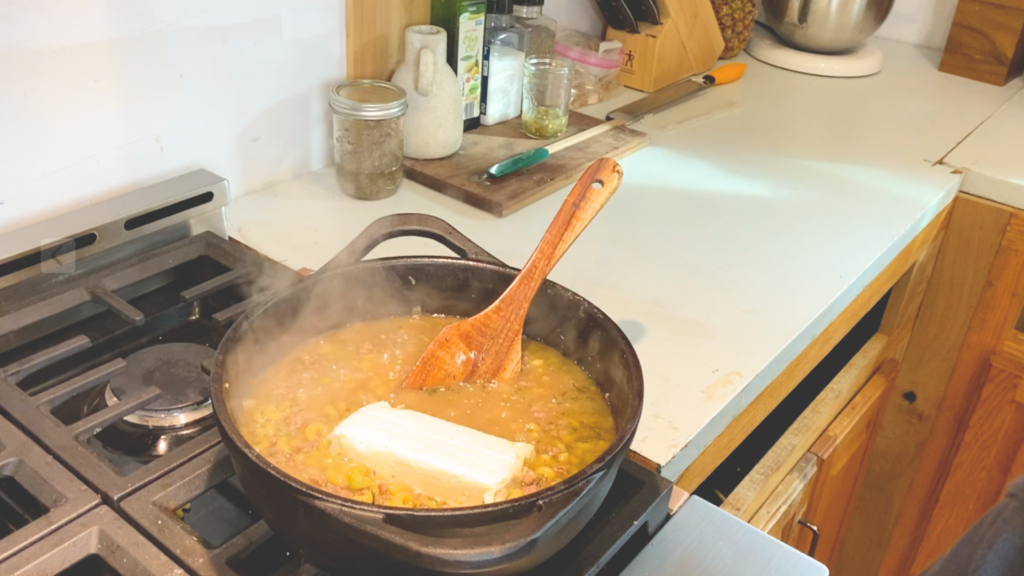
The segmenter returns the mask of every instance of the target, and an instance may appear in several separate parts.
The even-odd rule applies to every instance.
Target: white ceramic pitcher
[[[463,131],[462,96],[456,75],[446,61],[447,43],[447,33],[443,28],[426,25],[418,25],[407,28],[405,38],[405,59],[393,75],[392,83],[402,87],[407,92],[408,108],[404,122],[404,146],[405,156],[416,159],[433,159],[446,157],[456,152],[460,148]]]

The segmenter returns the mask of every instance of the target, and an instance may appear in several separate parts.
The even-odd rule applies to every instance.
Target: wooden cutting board
[[[647,145],[649,138],[647,134],[629,128],[619,127],[558,152],[539,164],[527,169],[499,179],[482,179],[483,175],[488,167],[500,161],[551,142],[531,139],[522,132],[521,120],[517,118],[495,126],[483,126],[464,135],[462,146],[455,155],[439,160],[405,160],[405,176],[409,179],[502,218],[574,182],[593,161],[602,157],[621,158]],[[601,123],[601,120],[572,111],[564,138]]]

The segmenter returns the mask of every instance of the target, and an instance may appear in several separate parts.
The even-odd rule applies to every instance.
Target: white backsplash
[[[543,12],[556,20],[560,30],[564,28],[573,29],[591,34],[598,37],[602,37],[605,26],[603,18],[594,0],[546,0],[543,8]]]
[[[0,232],[203,166],[229,179],[236,196],[332,163],[327,90],[332,83],[345,76],[344,0],[174,0],[5,0],[0,10]],[[957,0],[898,0],[878,35],[938,49],[944,45]],[[604,25],[594,0],[548,0],[544,10],[564,26],[600,35]]]
[[[952,23],[958,0],[896,0],[888,18],[876,35],[939,50],[943,50]]]
[[[235,196],[328,165],[332,160],[327,89],[345,75],[344,0],[5,0],[0,11],[0,232],[200,167],[228,178]]]
[[[957,0],[895,0],[891,13],[877,34],[879,36],[939,50],[943,49],[955,12]],[[594,0],[547,0],[543,11],[558,20],[560,28],[564,27],[573,28],[596,35],[601,34],[604,26],[603,20]],[[763,20],[763,13],[759,2],[758,11],[758,20]]]
[[[895,0],[893,7],[887,19],[876,33],[878,36],[938,50],[943,49],[950,29],[958,0]],[[763,21],[763,9],[759,0],[757,20]]]

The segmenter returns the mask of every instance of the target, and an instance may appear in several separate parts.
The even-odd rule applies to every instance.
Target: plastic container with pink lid
[[[598,103],[604,100],[614,87],[618,86],[617,78],[623,55],[622,44],[618,41],[601,41],[596,37],[574,30],[566,30],[558,34],[554,50],[556,56],[574,61],[576,70],[572,93],[571,108],[578,108]]]

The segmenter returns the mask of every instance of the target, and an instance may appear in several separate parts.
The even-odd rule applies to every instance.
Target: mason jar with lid
[[[330,104],[333,114],[336,172],[338,185],[345,194],[357,199],[374,200],[386,198],[395,194],[403,178],[403,116],[407,110],[406,93],[402,88],[388,82],[373,80],[354,80],[340,83],[333,87],[330,94]]]

